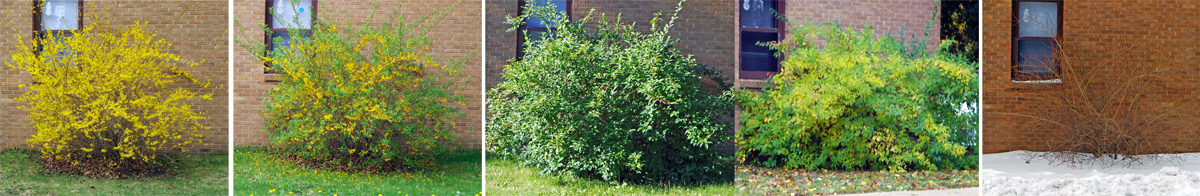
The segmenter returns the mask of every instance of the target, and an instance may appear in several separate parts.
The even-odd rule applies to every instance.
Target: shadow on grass
[[[44,172],[37,158],[39,156],[36,151],[20,149],[9,149],[0,151],[0,195],[228,195],[227,164],[228,157],[224,154],[176,156],[176,162],[168,165],[172,172],[141,177],[112,179],[87,177],[83,176]]]
[[[381,174],[370,174],[306,168],[292,163],[269,153],[263,148],[235,148],[234,175],[235,195],[378,195],[478,195],[482,190],[481,168],[480,163],[481,155],[478,151],[452,153],[439,158],[436,166],[415,171],[405,171]]]
[[[537,168],[525,167],[515,162],[489,153],[487,161],[487,194],[492,195],[734,195],[734,189],[731,174],[728,181],[707,184],[679,185],[662,184],[650,185],[627,184],[623,183],[619,184],[598,180],[569,176],[551,176],[539,174]],[[732,173],[734,168],[730,168],[728,172]]]

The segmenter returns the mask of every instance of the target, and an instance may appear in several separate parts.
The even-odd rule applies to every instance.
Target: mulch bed
[[[972,187],[978,187],[978,174],[976,170],[915,171],[907,172],[867,171],[842,171],[826,170],[810,171],[795,169],[770,168],[739,165],[736,170],[736,178],[735,183],[738,195],[817,195],[872,192],[930,190]]]

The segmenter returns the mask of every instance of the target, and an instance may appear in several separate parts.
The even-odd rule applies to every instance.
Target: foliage
[[[482,191],[480,151],[462,152],[455,152],[438,157],[434,166],[417,171],[409,171],[390,173],[365,173],[308,169],[293,163],[279,156],[270,153],[271,149],[235,147],[233,173],[238,177],[233,179],[235,195],[388,195],[479,195]]]
[[[885,36],[876,38],[871,26],[856,30],[833,23],[793,27],[792,37],[781,43],[769,44],[785,57],[782,72],[774,76],[762,91],[738,90],[735,95],[743,111],[738,134],[738,160],[773,167],[816,169],[885,169],[904,172],[909,169],[956,169],[976,167],[977,153],[976,113],[977,87],[976,65],[960,57],[942,52],[935,55],[926,54],[919,41],[910,41],[911,47],[905,46],[904,41]],[[940,49],[945,50],[949,42],[943,42]],[[823,41],[823,47],[815,45],[817,40]]]
[[[374,11],[358,28],[339,31],[338,25],[314,19],[312,32],[304,32],[298,29],[288,29],[291,35],[309,34],[309,36],[293,36],[290,47],[267,51],[261,42],[239,41],[240,45],[280,73],[278,86],[267,92],[266,108],[262,111],[271,139],[280,151],[305,164],[345,170],[388,171],[427,166],[434,163],[434,156],[446,153],[453,149],[455,121],[463,116],[452,104],[464,105],[464,98],[452,92],[465,86],[466,75],[456,70],[466,62],[462,60],[443,65],[430,59],[429,48],[433,41],[426,32],[443,16],[436,10],[431,16],[408,21],[401,17],[378,24],[368,23],[374,16]],[[270,31],[263,25],[264,32]]]
[[[1045,107],[1031,107],[1023,113],[999,113],[1027,119],[1031,130],[1041,130],[1043,136],[1031,138],[1030,142],[1046,146],[1038,152],[1026,152],[1021,154],[1028,159],[1046,159],[1055,164],[1066,164],[1072,167],[1098,165],[1105,168],[1115,166],[1127,167],[1157,163],[1164,160],[1171,161],[1183,160],[1187,157],[1160,153],[1180,153],[1185,149],[1173,143],[1180,142],[1175,134],[1186,135],[1195,135],[1198,131],[1186,121],[1181,107],[1189,97],[1161,96],[1162,92],[1178,92],[1179,88],[1166,85],[1172,79],[1167,77],[1152,63],[1133,61],[1127,59],[1167,58],[1161,50],[1141,48],[1147,46],[1136,44],[1122,47],[1118,46],[1088,54],[1074,53],[1070,44],[1060,44],[1053,54],[1054,64],[1043,62],[1041,66],[1055,70],[1052,75],[1060,84],[1037,84],[1030,87],[1036,94],[1028,96],[1027,103],[1034,103]],[[1115,78],[1111,73],[1121,73]]]
[[[948,40],[954,40],[946,51],[957,54],[968,59],[972,62],[978,62],[979,42],[979,18],[980,4],[979,0],[945,0],[941,2],[941,11],[940,15],[941,25],[941,39]]]
[[[509,19],[509,23],[519,27],[529,17],[552,19],[546,22],[555,27],[547,39],[533,39],[525,44],[527,54],[506,67],[502,82],[489,92],[489,116],[486,132],[490,150],[529,166],[540,168],[542,174],[575,175],[612,181],[643,183],[665,182],[678,183],[705,182],[731,178],[731,168],[712,147],[714,143],[725,141],[728,136],[722,135],[729,123],[720,119],[732,112],[732,101],[728,93],[720,94],[703,92],[704,81],[711,79],[720,83],[724,82],[715,71],[698,64],[689,56],[681,54],[673,46],[678,40],[667,35],[675,17],[664,25],[658,17],[650,21],[649,34],[640,33],[634,25],[621,23],[619,17],[613,21],[601,14],[593,29],[584,25],[596,19],[590,13],[577,21],[571,21],[561,13],[554,13],[552,8],[529,5],[524,15]]]
[[[19,108],[27,110],[37,133],[27,140],[32,147],[39,149],[48,169],[97,176],[127,176],[165,169],[160,157],[161,152],[173,148],[187,153],[187,146],[202,136],[196,131],[210,128],[199,122],[208,118],[200,111],[196,111],[191,105],[192,101],[211,99],[211,94],[202,94],[186,88],[186,84],[195,84],[197,89],[207,88],[210,82],[197,79],[181,68],[194,66],[198,63],[181,60],[178,55],[169,53],[170,43],[156,37],[155,33],[145,31],[143,22],[122,28],[115,27],[105,21],[70,32],[74,35],[56,41],[54,37],[63,37],[61,33],[35,38],[28,44],[18,35],[20,42],[7,65],[11,68],[31,73],[34,83],[19,85],[27,91],[16,101],[27,103]]]

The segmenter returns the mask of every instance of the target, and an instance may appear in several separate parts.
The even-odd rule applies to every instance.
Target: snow
[[[1166,155],[1185,158],[1177,161],[1164,161],[1154,164],[1126,167],[1117,166],[1106,168],[1095,166],[1072,167],[1068,165],[1053,165],[1045,159],[1032,159],[1027,163],[1022,154],[1024,150],[1004,153],[984,154],[981,158],[982,165],[980,169],[981,187],[984,195],[1200,195],[1200,167],[1200,153]]]

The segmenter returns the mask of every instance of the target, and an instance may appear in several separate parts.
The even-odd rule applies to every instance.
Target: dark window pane
[[[779,69],[777,58],[773,55],[776,51],[764,46],[760,46],[755,43],[763,42],[778,41],[778,33],[748,32],[742,32],[741,43],[741,69],[745,71],[772,71],[777,72]]]
[[[1019,36],[1024,37],[1056,37],[1058,28],[1058,2],[1019,2],[1018,18],[1020,19],[1019,25]]]
[[[741,69],[744,71],[762,71],[779,72],[779,67],[776,58],[769,53],[763,53],[741,52],[741,60],[740,62],[742,65]]]
[[[289,47],[290,45],[291,39],[291,35],[287,32],[272,32],[271,38],[272,40],[276,40],[278,37],[278,41],[275,41],[274,42],[272,46],[273,51],[274,50],[281,49],[285,49]]]
[[[528,31],[528,38],[527,42],[531,42],[535,41],[544,40],[548,34],[548,32],[541,30],[537,30],[531,29],[529,30]]]
[[[312,0],[298,0],[294,5],[291,0],[274,0],[272,9],[273,13],[272,28],[288,28],[311,29],[311,22],[313,9],[312,4]]]
[[[1053,74],[1053,71],[1056,70],[1057,64],[1053,55],[1057,46],[1053,41],[1027,40],[1020,40],[1018,43],[1018,65],[1017,70],[1022,73],[1029,74]]]
[[[547,6],[553,4],[558,12],[563,13],[567,13],[568,9],[567,0],[551,0],[547,2],[547,0],[531,0],[527,2],[530,3],[535,4],[538,6]],[[526,26],[531,27],[552,28],[552,25],[546,24],[546,22],[539,18],[531,17],[526,19]]]
[[[775,19],[775,15],[772,10],[777,10],[775,0],[741,0],[740,6],[741,20],[742,27],[767,28],[776,28]]]
[[[78,28],[79,18],[79,4],[78,0],[49,0],[44,3],[41,19],[42,19],[43,30],[73,30]]]

